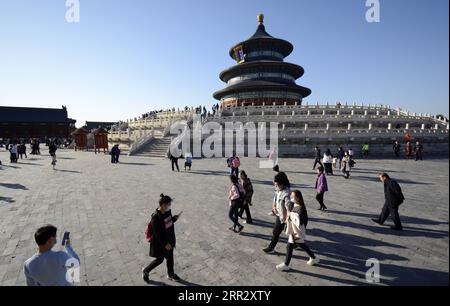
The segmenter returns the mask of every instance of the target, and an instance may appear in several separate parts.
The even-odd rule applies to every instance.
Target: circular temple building
[[[264,15],[258,15],[258,27],[254,35],[247,40],[239,43],[230,49],[230,55],[238,64],[230,68],[223,71],[220,75],[220,79],[227,84],[226,88],[214,93],[214,98],[221,101],[223,108],[252,105],[256,106],[261,105],[301,105],[302,99],[310,95],[312,91],[308,88],[296,85],[296,80],[303,76],[304,70],[302,67],[291,63],[284,62],[284,59],[292,53],[293,49],[293,45],[288,41],[272,37],[266,32],[264,24]]]

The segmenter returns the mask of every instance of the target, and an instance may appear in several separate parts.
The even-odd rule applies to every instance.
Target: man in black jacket
[[[319,147],[317,145],[314,150],[315,150],[315,159],[313,167],[312,171],[313,169],[314,171],[318,163],[321,167],[324,167],[321,161],[321,151]]]
[[[384,184],[385,203],[383,207],[382,211],[378,219],[372,219],[372,221],[380,225],[384,224],[384,223],[390,215],[392,215],[395,226],[391,227],[392,230],[396,230],[400,231],[403,229],[398,212],[399,206],[403,203],[405,199],[400,186],[396,180],[390,178],[388,174],[382,173],[379,177]]]

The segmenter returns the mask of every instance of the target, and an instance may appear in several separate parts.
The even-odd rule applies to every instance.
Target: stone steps
[[[165,158],[169,147],[171,142],[171,138],[169,137],[165,137],[163,138],[156,138],[149,144],[145,147],[138,153],[134,156],[146,157],[159,158]]]

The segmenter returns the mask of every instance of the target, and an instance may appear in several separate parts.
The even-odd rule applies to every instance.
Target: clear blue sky
[[[449,0],[381,0],[381,23],[367,23],[365,19],[365,0],[183,0],[81,0],[81,23],[71,25],[65,21],[65,0],[0,0],[0,105],[47,107],[68,106],[69,114],[80,125],[86,120],[119,120],[134,117],[152,109],[216,103],[211,93],[225,86],[217,77],[222,70],[235,64],[227,53],[232,45],[251,36],[256,28],[256,15],[264,12],[266,28],[271,35],[291,41],[296,49],[287,60],[305,67],[305,76],[297,82],[312,89],[313,94],[304,101],[321,103],[341,101],[391,104],[414,112],[449,113]]]

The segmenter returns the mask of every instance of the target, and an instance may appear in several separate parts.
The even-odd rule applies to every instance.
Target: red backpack
[[[152,224],[151,220],[147,225],[145,232],[146,241],[149,243],[152,241],[152,226],[151,222]],[[152,218],[153,220],[154,215],[153,213]]]

